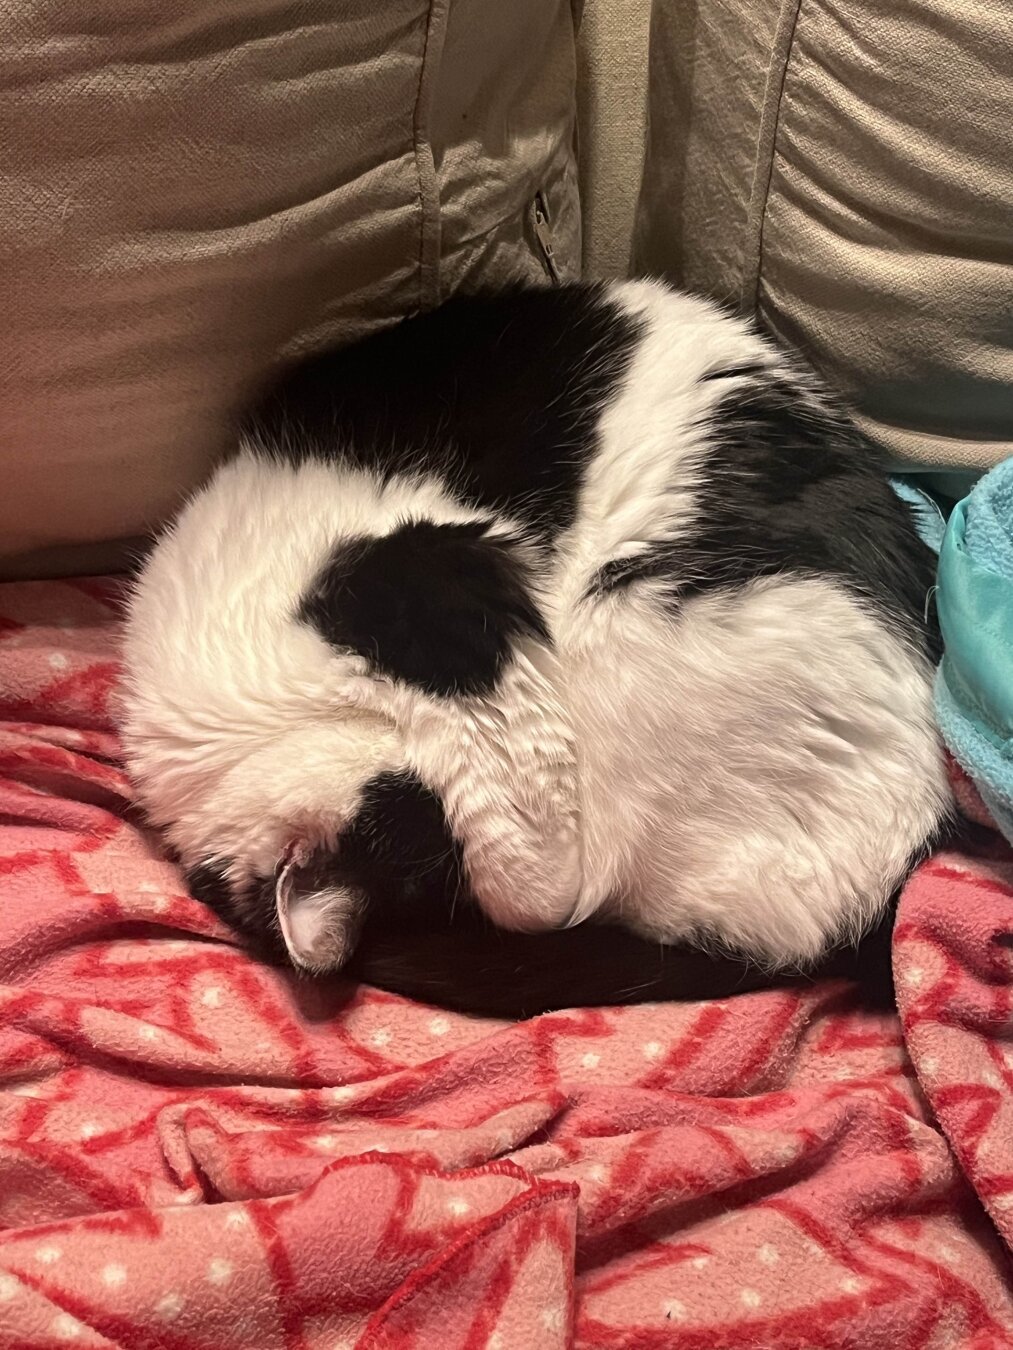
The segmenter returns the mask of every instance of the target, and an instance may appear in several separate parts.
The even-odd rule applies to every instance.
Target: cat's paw
[[[580,903],[582,878],[581,851],[576,828],[568,822],[550,834],[535,830],[511,837],[502,834],[465,848],[465,863],[476,899],[489,918],[500,927],[516,931],[537,932],[568,926]]]

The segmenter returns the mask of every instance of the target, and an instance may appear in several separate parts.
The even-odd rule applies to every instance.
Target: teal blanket
[[[1013,457],[986,474],[951,513],[941,545],[936,602],[946,652],[936,679],[936,715],[945,741],[957,761],[973,779],[997,824],[1013,843]]]

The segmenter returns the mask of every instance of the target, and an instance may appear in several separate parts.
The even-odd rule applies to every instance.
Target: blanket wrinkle
[[[1013,1347],[1013,1048],[1013,859],[968,776],[954,768],[954,788],[967,823],[962,841],[923,864],[903,893],[893,940],[898,1011],[871,1010],[846,980],[700,1002],[558,1012],[517,1024],[468,1018],[364,987],[340,999],[249,959],[210,911],[193,900],[134,814],[113,728],[120,587],[105,580],[0,586],[0,1348],[85,1347],[438,1350],[629,1347],[909,1350]]]

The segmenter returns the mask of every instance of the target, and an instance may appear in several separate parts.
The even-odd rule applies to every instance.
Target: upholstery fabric
[[[776,335],[804,349],[854,405],[866,431],[887,448],[896,464],[938,469],[985,467],[1013,453],[1013,175],[1009,123],[1013,92],[1008,9],[989,0],[968,0],[957,7],[942,0],[727,0],[719,6],[695,0],[656,0],[652,29],[648,151],[633,254],[637,271],[663,274],[755,313]]]
[[[230,415],[274,362],[295,351],[354,337],[466,284],[548,279],[530,219],[533,194],[542,192],[554,221],[556,259],[564,276],[580,268],[580,230],[574,146],[574,20],[568,0],[515,0],[507,7],[470,0],[303,0],[178,0],[169,7],[128,0],[23,0],[0,11],[0,271],[4,318],[0,344],[0,572],[25,575],[100,567],[111,553],[93,545],[143,534],[160,523],[227,444]]]

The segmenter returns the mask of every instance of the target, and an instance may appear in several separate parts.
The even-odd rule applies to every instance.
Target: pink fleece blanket
[[[2,1347],[373,1347],[526,1350],[559,1347],[855,1347],[859,1350],[1013,1346],[1013,1307],[1007,1246],[1013,1238],[1013,862],[983,824],[965,852],[935,857],[904,894],[894,943],[901,1016],[863,1011],[846,983],[704,1003],[562,1013],[515,1025],[466,1019],[363,988],[337,1017],[307,1001],[283,974],[251,963],[206,909],[191,899],[132,814],[111,723],[116,677],[117,589],[103,582],[0,587],[0,1339]]]

